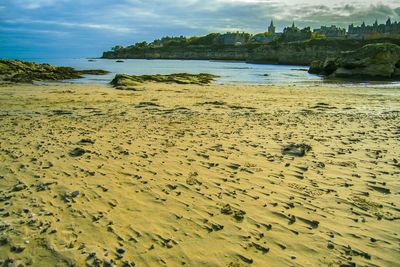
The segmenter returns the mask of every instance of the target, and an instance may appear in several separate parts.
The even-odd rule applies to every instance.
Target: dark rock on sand
[[[14,192],[22,191],[23,190],[27,188],[27,187],[26,185],[22,183],[19,183],[15,185],[14,186],[12,190]]]
[[[125,253],[125,250],[122,248],[118,248],[116,249],[117,253],[121,254]]]
[[[243,221],[244,217],[244,216],[246,213],[245,211],[234,208],[228,204],[225,205],[225,206],[221,208],[221,213],[227,215],[232,215],[235,220],[239,222]]]
[[[282,154],[287,155],[295,156],[297,157],[301,157],[305,156],[306,152],[310,151],[312,147],[306,144],[288,144],[290,145],[283,146],[281,150]]]
[[[85,145],[91,144],[95,144],[95,141],[91,139],[87,138],[83,139],[81,139],[78,143],[78,144]]]
[[[78,147],[79,148],[76,148],[69,152],[69,155],[73,157],[77,157],[81,156],[87,152],[87,151],[83,149]]]
[[[70,192],[63,192],[65,193],[61,196],[64,201],[67,202],[73,202],[73,200],[81,193],[78,191],[74,191]]]
[[[0,246],[2,246],[7,245],[9,241],[8,238],[3,236],[4,237],[0,237]]]
[[[10,252],[19,253],[20,253],[25,250],[25,247],[21,245],[13,245],[10,250],[12,251]]]

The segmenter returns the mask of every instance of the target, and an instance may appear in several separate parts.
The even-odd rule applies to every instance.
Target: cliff
[[[112,51],[104,52],[102,58],[115,59],[183,59],[190,60],[188,59],[197,60],[231,60],[246,61],[251,51],[250,47],[234,46],[186,46],[184,47],[170,47],[150,48],[140,49],[128,48],[118,51]]]
[[[344,51],[351,51],[372,43],[392,43],[400,45],[400,40],[396,39],[387,38],[385,39],[361,40],[341,39],[317,39],[286,43],[273,42],[266,45],[255,44],[240,46],[180,46],[154,48],[148,47],[138,49],[134,47],[123,48],[117,51],[110,51],[104,52],[102,58],[115,59],[172,59],[215,60],[232,60],[245,61],[251,63],[288,64],[297,65],[308,65],[315,60],[324,60],[328,57],[332,57],[337,55]]]

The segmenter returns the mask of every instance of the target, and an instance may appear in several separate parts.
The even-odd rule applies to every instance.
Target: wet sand
[[[99,85],[53,84],[6,86],[0,88],[0,262],[7,263],[40,266],[326,266],[400,266],[400,197],[400,96],[399,89],[347,88],[232,85],[204,86],[153,84],[141,86],[138,91],[121,91]],[[302,144],[311,149],[302,156],[283,153],[282,148],[290,144]]]

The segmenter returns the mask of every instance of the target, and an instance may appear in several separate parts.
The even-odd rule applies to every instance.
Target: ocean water
[[[185,72],[194,74],[201,73],[208,73],[220,76],[215,83],[224,84],[289,84],[304,85],[327,84],[332,84],[332,81],[328,82],[316,75],[312,75],[307,72],[308,66],[279,65],[263,64],[249,64],[242,62],[218,61],[194,60],[155,60],[127,59],[122,62],[116,62],[116,60],[106,59],[93,59],[91,60],[83,58],[50,58],[48,59],[42,59],[26,60],[61,66],[68,66],[79,70],[88,69],[101,69],[110,71],[110,74],[98,76],[92,75],[86,75],[83,79],[71,80],[67,82],[80,83],[109,83],[117,73],[122,74],[140,75],[147,74],[168,74]],[[400,82],[373,83],[374,86],[400,86]],[[341,82],[341,85],[355,85],[355,83],[345,83]],[[360,83],[367,86],[371,83]]]

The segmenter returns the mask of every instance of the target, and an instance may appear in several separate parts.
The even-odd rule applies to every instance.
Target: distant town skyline
[[[0,57],[28,58],[43,57],[99,56],[101,52],[117,44],[126,45],[143,40],[149,41],[163,36],[194,35],[202,35],[211,32],[243,31],[254,33],[266,31],[272,18],[278,32],[294,21],[298,27],[310,26],[312,28],[334,25],[347,29],[349,24],[359,25],[364,21],[370,25],[377,19],[382,24],[389,18],[400,21],[400,4],[398,0],[374,1],[345,1],[339,2],[323,0],[285,0],[281,1],[259,0],[184,0],[169,1],[165,0],[88,0],[84,1],[60,0],[3,0],[0,4]]]

